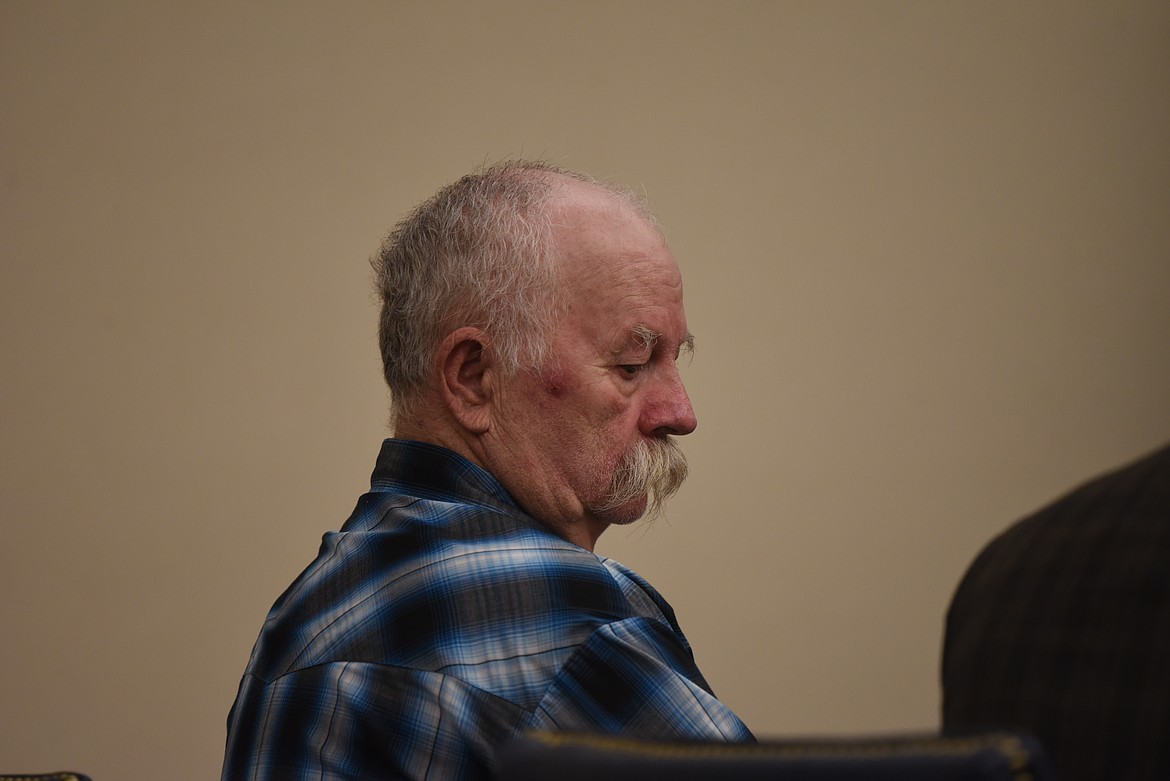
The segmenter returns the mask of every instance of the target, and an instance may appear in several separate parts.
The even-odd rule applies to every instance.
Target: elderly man
[[[499,745],[526,729],[592,730],[643,736],[751,740],[744,724],[710,693],[668,603],[636,573],[591,551],[608,525],[636,521],[679,487],[687,466],[671,436],[690,434],[697,423],[675,362],[690,346],[679,269],[649,213],[631,194],[543,164],[512,161],[463,178],[422,204],[391,233],[374,262],[382,302],[380,337],[385,376],[392,391],[394,436],[382,445],[370,488],[339,532],[326,534],[318,557],[273,607],[251,657],[229,718],[224,779],[378,778],[463,779],[487,777]]]

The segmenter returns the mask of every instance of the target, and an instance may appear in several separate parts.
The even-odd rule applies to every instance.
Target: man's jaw
[[[623,457],[615,470],[604,500],[594,509],[600,516],[610,515],[613,523],[630,523],[645,515],[653,518],[661,513],[665,501],[677,491],[687,476],[688,468],[685,456],[673,438],[662,438],[642,440]]]

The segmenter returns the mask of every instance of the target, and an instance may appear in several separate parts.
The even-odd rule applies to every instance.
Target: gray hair
[[[646,208],[631,192],[602,184],[585,175],[540,162],[508,161],[474,172],[447,186],[417,207],[393,229],[372,261],[376,288],[382,303],[378,332],[384,376],[391,391],[394,418],[400,417],[425,386],[435,349],[447,334],[463,325],[481,328],[487,336],[495,363],[506,373],[543,365],[550,335],[564,304],[553,243],[553,227],[546,207],[559,178],[573,179],[608,190],[656,225]]]

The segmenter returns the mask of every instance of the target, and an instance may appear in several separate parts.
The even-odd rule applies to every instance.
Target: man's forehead
[[[566,180],[561,190],[550,198],[548,212],[555,232],[570,231],[580,234],[584,242],[597,241],[603,244],[615,227],[632,225],[642,230],[649,230],[662,239],[662,235],[650,213],[619,194],[598,185],[572,180]]]

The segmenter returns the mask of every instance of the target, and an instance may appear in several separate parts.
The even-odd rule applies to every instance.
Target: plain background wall
[[[417,201],[480,162],[534,155],[643,188],[661,218],[685,273],[688,315],[699,349],[686,374],[701,426],[685,443],[694,473],[665,518],[648,527],[610,530],[599,548],[645,573],[673,602],[715,689],[762,736],[934,728],[942,618],[954,585],[977,550],[999,529],[1084,479],[1170,440],[1170,5],[1163,2],[584,2],[0,2],[0,322],[3,334],[0,397],[0,770],[80,769],[103,781],[217,776],[226,714],[264,613],[363,492],[386,420],[366,262],[389,227]]]

